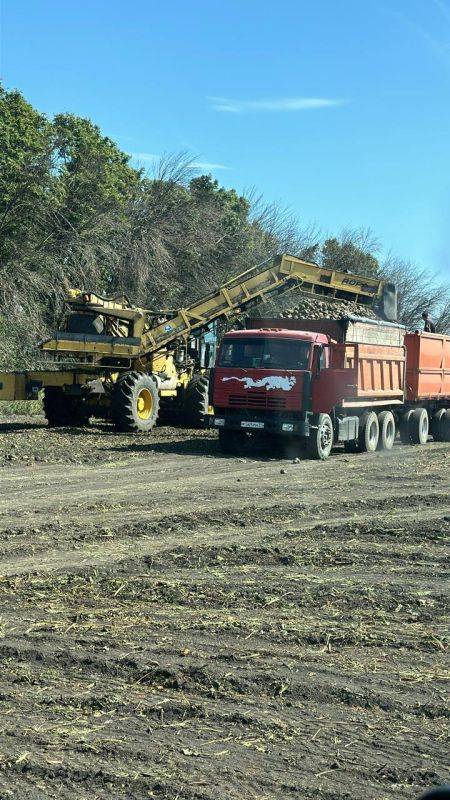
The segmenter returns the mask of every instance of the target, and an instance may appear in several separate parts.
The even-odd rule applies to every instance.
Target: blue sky
[[[136,154],[141,165],[150,165],[154,155],[188,149],[224,184],[241,190],[255,186],[267,199],[290,207],[304,224],[315,222],[326,232],[337,232],[345,226],[370,226],[383,242],[384,247],[444,275],[450,274],[450,0],[247,0],[173,0],[169,3],[137,0],[2,0],[1,75],[7,88],[18,87],[35,106],[50,115],[64,110],[90,117],[127,152]]]

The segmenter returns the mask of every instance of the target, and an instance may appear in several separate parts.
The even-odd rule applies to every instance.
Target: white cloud
[[[343,104],[343,100],[325,98],[295,97],[274,99],[252,100],[241,101],[218,97],[209,97],[212,109],[220,112],[233,113],[270,112],[288,112],[317,109],[322,108],[339,106]]]
[[[143,162],[141,161],[148,162],[154,162],[158,160],[159,156],[155,154],[143,152],[136,153],[131,153],[131,157],[134,161]]]
[[[196,161],[191,161],[188,166],[194,169],[207,170],[230,170],[232,168],[222,164],[210,162]],[[161,160],[161,156],[157,154],[142,152],[131,153],[132,160],[137,163],[147,162],[150,163],[156,163]]]
[[[200,169],[211,170],[228,170],[232,169],[231,167],[221,164],[205,162],[192,162],[192,167]]]

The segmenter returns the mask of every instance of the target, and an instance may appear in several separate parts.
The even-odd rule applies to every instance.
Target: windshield
[[[306,370],[309,366],[310,343],[296,339],[264,338],[236,338],[223,341],[218,366],[241,368],[259,368],[293,370]]]

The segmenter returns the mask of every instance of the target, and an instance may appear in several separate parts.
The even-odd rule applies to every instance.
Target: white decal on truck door
[[[292,390],[296,383],[296,378],[293,376],[267,376],[257,380],[250,377],[244,377],[230,376],[228,377],[223,377],[222,382],[232,381],[232,380],[244,383],[244,387],[245,389],[265,387],[267,391],[273,389],[280,389],[287,392]]]

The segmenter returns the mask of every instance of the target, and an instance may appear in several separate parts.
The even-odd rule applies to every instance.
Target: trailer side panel
[[[422,333],[409,333],[405,335],[405,343],[407,351],[407,360],[406,383],[407,392],[406,399],[410,402],[421,400],[439,399],[450,398],[450,337],[438,334]]]

